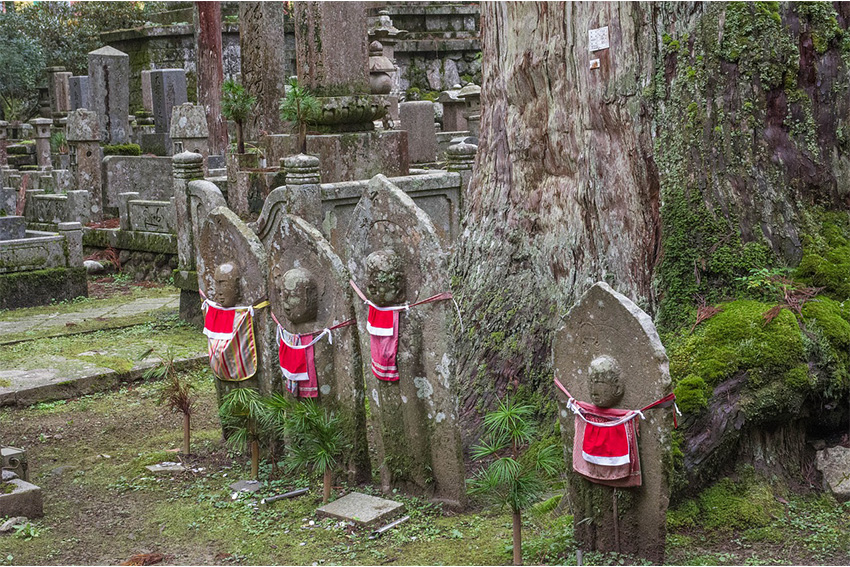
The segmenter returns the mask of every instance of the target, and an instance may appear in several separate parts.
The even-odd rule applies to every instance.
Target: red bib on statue
[[[573,467],[575,471],[593,482],[616,487],[640,486],[642,482],[640,468],[640,462],[637,444],[638,426],[637,411],[606,408],[600,408],[592,404],[573,400],[575,415],[575,434],[573,448]]]
[[[253,377],[257,370],[257,357],[252,315],[253,309],[249,307],[223,308],[209,300],[205,300],[202,306],[205,316],[204,334],[208,336],[208,347],[210,366],[213,372],[219,379],[229,381],[240,381]]]
[[[379,310],[370,305],[367,324],[367,330],[370,335],[370,343],[371,365],[372,372],[377,379],[385,381],[399,381],[399,374],[396,359],[398,348],[398,332],[399,314],[398,310],[386,311]]]
[[[296,335],[288,332],[278,326],[279,354],[279,363],[283,376],[286,381],[288,391],[299,397],[318,397],[318,384],[314,358],[314,347],[310,344],[312,340],[312,335]]]

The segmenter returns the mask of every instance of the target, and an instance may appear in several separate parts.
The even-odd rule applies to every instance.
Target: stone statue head
[[[282,299],[282,309],[291,323],[301,323],[315,320],[318,312],[318,289],[314,278],[308,270],[301,268],[292,268],[277,278],[277,286],[280,291]]]
[[[233,307],[237,305],[240,298],[239,279],[240,276],[238,267],[234,264],[228,262],[220,265],[216,268],[214,275],[214,301],[223,307]]]
[[[624,394],[624,389],[620,379],[620,368],[616,361],[611,356],[601,355],[590,362],[589,373],[590,397],[592,403],[598,407],[609,408],[616,406],[621,400]]]
[[[367,282],[366,291],[367,296],[377,305],[382,307],[401,304],[404,300],[405,292],[403,266],[402,260],[393,250],[383,249],[371,253],[366,259]]]

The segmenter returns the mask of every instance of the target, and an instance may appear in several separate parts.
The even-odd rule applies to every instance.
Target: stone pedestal
[[[101,139],[105,144],[127,144],[130,139],[129,110],[129,80],[130,76],[129,55],[118,50],[107,46],[88,53],[89,97],[91,104],[99,119]]]
[[[462,139],[461,140],[449,146],[446,151],[446,169],[449,171],[458,172],[461,176],[461,194],[464,194],[471,178],[475,157],[477,152],[478,146],[467,142]]]
[[[43,509],[43,499],[41,489],[37,486],[20,479],[14,479],[0,484],[0,486],[10,484],[14,486],[11,492],[0,491],[0,508],[5,516],[13,517],[18,516],[23,516],[29,519],[41,518],[44,514]]]
[[[187,152],[173,155],[172,162],[173,188],[177,234],[178,268],[175,272],[175,286],[181,290],[179,311],[182,320],[194,323],[202,322],[197,279],[194,245],[195,231],[192,226],[192,218],[189,206],[188,183],[194,180],[203,179],[203,155]]]
[[[36,140],[36,153],[37,163],[40,168],[52,167],[52,162],[51,158],[50,145],[51,127],[53,123],[53,119],[39,118],[35,118],[30,121],[34,128],[34,136]]]
[[[66,239],[68,254],[68,267],[81,267],[83,264],[82,225],[78,222],[60,222],[57,226],[58,232]]]
[[[85,76],[71,76],[69,79],[69,86],[70,108],[71,111],[83,108],[87,109],[90,107],[89,96],[89,77],[84,75]]]
[[[466,101],[458,96],[460,89],[455,90],[453,89],[441,92],[438,102],[443,105],[443,115],[442,132],[454,132],[467,130],[467,123],[466,119],[463,115],[466,108]]]
[[[207,172],[207,159],[209,155],[209,133],[206,115],[203,107],[189,103],[185,103],[172,108],[169,133],[172,144],[172,150],[175,155],[184,152],[198,153],[202,156],[204,163],[204,171]]]
[[[462,88],[458,93],[458,97],[464,99],[467,108],[463,111],[463,115],[467,122],[467,126],[472,136],[478,138],[480,130],[480,99],[481,87],[471,83]]]

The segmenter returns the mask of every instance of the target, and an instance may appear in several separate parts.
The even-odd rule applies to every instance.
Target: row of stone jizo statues
[[[447,254],[429,216],[387,178],[379,174],[367,184],[336,250],[316,227],[306,221],[294,187],[276,189],[294,195],[269,197],[258,221],[248,226],[227,208],[218,187],[202,179],[179,183],[193,154],[175,155],[175,198],[182,265],[196,269],[199,290],[205,297],[205,332],[210,339],[211,365],[225,388],[229,380],[265,391],[288,391],[299,397],[315,397],[351,415],[356,448],[348,467],[351,480],[369,482],[371,471],[367,444],[365,402],[369,405],[383,490],[396,488],[457,506],[465,505],[465,471],[459,423],[453,335],[463,326],[449,290]],[[616,550],[663,561],[666,512],[669,494],[671,420],[667,412],[650,410],[673,405],[667,357],[650,317],[627,298],[603,283],[596,283],[569,312],[553,343],[554,392],[559,395],[561,431],[565,448],[571,508],[576,518],[576,534],[586,549]],[[251,323],[255,348],[249,348],[245,320]]]
[[[249,226],[227,207],[216,185],[200,180],[175,185],[179,236],[191,239],[200,292],[204,298],[205,331],[210,341],[211,365],[223,389],[237,385],[257,388],[264,392],[288,390],[297,397],[316,397],[344,412],[354,427],[354,455],[348,466],[351,480],[367,482],[372,478],[366,435],[366,398],[374,425],[382,488],[397,488],[455,506],[465,505],[465,481],[450,327],[456,312],[448,290],[447,257],[431,220],[404,192],[380,175],[371,180],[353,214],[345,250],[335,250],[317,229],[291,211],[284,201],[266,209],[256,224]]]

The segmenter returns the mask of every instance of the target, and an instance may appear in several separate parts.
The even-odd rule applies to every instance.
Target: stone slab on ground
[[[183,472],[187,469],[185,466],[179,463],[173,462],[164,462],[151,465],[145,466],[146,469],[151,472],[156,474],[159,473],[166,473]]]
[[[38,518],[43,516],[43,500],[41,488],[33,484],[24,481],[20,479],[14,479],[8,482],[16,486],[12,492],[7,494],[0,492],[0,510],[4,516],[24,516],[31,519]]]
[[[0,387],[0,407],[13,405],[26,406],[33,404],[77,397],[114,388],[123,383],[139,380],[147,369],[160,364],[159,360],[147,360],[136,365],[129,371],[121,372],[65,358],[68,364],[57,364],[58,368],[44,368],[25,370],[0,370],[0,383],[7,380],[11,386]],[[204,353],[189,357],[175,360],[176,368],[180,369],[189,367],[208,360],[208,354]],[[76,366],[70,369],[72,362]]]
[[[386,499],[357,492],[353,492],[321,507],[316,512],[321,516],[326,516],[354,522],[363,525],[377,525],[390,520],[403,512],[405,508],[404,504]]]
[[[846,501],[850,500],[850,448],[835,446],[837,447],[827,448],[817,452],[816,459],[816,467],[823,475],[824,489],[831,491],[838,501]]]
[[[229,485],[230,489],[236,492],[256,492],[260,490],[261,486],[260,482],[256,480],[241,480],[233,483]]]

